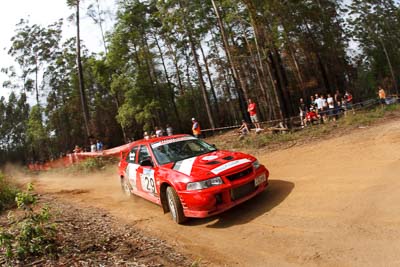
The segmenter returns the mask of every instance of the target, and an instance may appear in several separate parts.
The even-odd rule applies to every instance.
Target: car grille
[[[252,173],[253,170],[252,167],[250,167],[240,172],[230,175],[226,176],[227,179],[231,181],[237,180],[242,178]]]
[[[242,186],[235,188],[231,190],[231,198],[232,200],[236,200],[246,196],[255,191],[256,187],[255,189],[254,181],[252,181]]]

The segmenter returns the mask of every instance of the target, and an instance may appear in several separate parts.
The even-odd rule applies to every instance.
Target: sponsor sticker
[[[197,158],[198,157],[195,157],[191,158],[176,162],[176,163],[173,169],[177,171],[190,176],[191,174],[192,168],[194,163]]]
[[[251,162],[251,160],[247,159],[238,159],[240,160],[235,160],[224,164],[210,171],[213,172],[211,173],[218,174],[226,170],[242,164]]]
[[[172,143],[183,141],[189,140],[193,140],[197,138],[190,136],[184,136],[186,137],[175,138],[164,140],[153,144],[150,146],[154,149],[160,147],[160,146]]]

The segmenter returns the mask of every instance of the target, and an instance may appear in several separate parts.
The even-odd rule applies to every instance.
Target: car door
[[[134,146],[128,154],[126,160],[128,163],[126,170],[126,174],[128,178],[129,183],[134,191],[137,191],[137,172],[140,165],[138,162],[137,157],[139,146]]]
[[[158,199],[159,192],[157,192],[156,179],[155,174],[155,170],[153,166],[154,161],[152,158],[148,148],[146,145],[142,145],[139,150],[138,155],[138,161],[141,165],[138,169],[138,189],[147,195],[145,197],[153,201]]]

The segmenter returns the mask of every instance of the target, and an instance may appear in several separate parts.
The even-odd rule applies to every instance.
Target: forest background
[[[190,133],[191,117],[196,117],[204,128],[213,128],[240,124],[241,119],[248,119],[245,102],[250,98],[257,102],[260,120],[282,119],[298,114],[298,99],[302,97],[307,100],[313,94],[349,90],[357,101],[377,97],[377,86],[383,86],[389,94],[397,94],[400,74],[400,4],[393,0],[336,1],[327,0],[120,0],[116,2],[116,13],[113,28],[106,32],[104,26],[106,12],[98,0],[65,0],[65,5],[69,6],[72,14],[67,21],[61,19],[47,26],[32,24],[24,18],[17,26],[8,51],[17,64],[11,67],[2,66],[1,71],[8,77],[2,86],[13,91],[9,96],[0,98],[0,163],[11,161],[45,161],[71,151],[76,144],[87,148],[91,140],[101,139],[109,148],[143,137],[143,132],[170,124],[177,133]],[[92,18],[101,34],[104,48],[100,53],[90,52],[80,40],[82,14]],[[64,23],[72,23],[76,28],[76,37],[64,40],[62,29]],[[27,101],[32,94],[35,101]],[[82,1],[89,7],[82,8]]]

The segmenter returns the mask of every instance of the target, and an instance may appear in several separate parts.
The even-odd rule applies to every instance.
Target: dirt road
[[[369,128],[359,129],[345,136],[291,148],[287,150],[261,154],[257,156],[271,171],[271,180],[269,189],[257,197],[219,216],[201,220],[194,220],[183,226],[174,224],[162,211],[160,207],[135,197],[129,200],[124,199],[121,194],[115,169],[106,170],[103,174],[80,177],[42,175],[35,181],[39,189],[88,207],[100,207],[108,211],[125,223],[131,223],[148,233],[166,240],[178,249],[207,265],[218,266],[400,266],[400,119]]]

